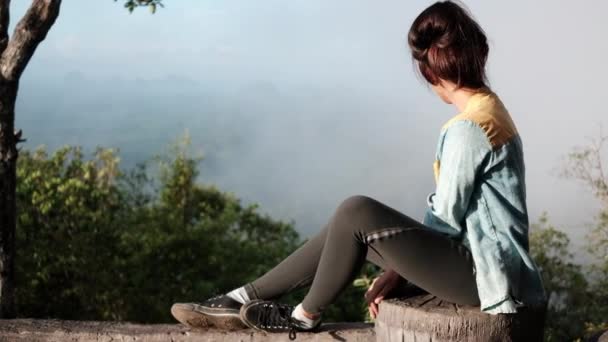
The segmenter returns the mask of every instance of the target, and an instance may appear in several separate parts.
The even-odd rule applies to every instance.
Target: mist
[[[440,126],[457,112],[437,99],[414,72],[405,41],[410,22],[430,1],[408,2],[323,1],[259,2],[171,1],[154,16],[142,11],[130,15],[112,1],[96,2],[93,12],[91,2],[67,0],[59,20],[26,70],[18,98],[16,126],[24,130],[26,149],[45,143],[51,150],[64,144],[78,144],[90,149],[97,145],[119,148],[126,167],[159,152],[187,129],[195,148],[206,156],[201,165],[201,180],[235,193],[247,202],[255,202],[274,217],[293,221],[304,237],[318,231],[341,201],[351,195],[362,194],[371,196],[421,221],[427,194],[433,190],[432,163]],[[603,80],[608,76],[608,45],[604,36],[608,26],[602,15],[608,11],[608,2],[598,1],[556,4],[548,1],[485,2],[478,0],[465,2],[490,37],[489,73],[491,85],[508,107],[522,137],[525,154],[529,216],[532,223],[546,210],[552,223],[571,234],[578,249],[598,208],[597,200],[581,184],[556,177],[563,158],[575,145],[583,145],[599,134],[599,124],[606,123]]]

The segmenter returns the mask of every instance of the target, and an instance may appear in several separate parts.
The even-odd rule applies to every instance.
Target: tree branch
[[[8,33],[10,0],[0,0],[0,54],[4,51],[8,43],[9,39]]]
[[[61,3],[61,0],[33,0],[27,12],[17,25],[14,31],[12,39],[10,39],[0,58],[0,73],[5,80],[12,81],[17,81],[33,55],[40,42],[44,40],[48,32],[58,16]]]

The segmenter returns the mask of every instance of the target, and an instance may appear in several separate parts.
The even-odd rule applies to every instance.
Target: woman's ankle
[[[300,321],[301,328],[307,329],[311,329],[315,327],[320,323],[321,317],[321,313],[315,314],[311,314],[305,311],[302,306],[302,303],[299,303],[294,309],[291,316]]]
[[[311,320],[317,320],[321,315],[320,313],[314,314],[308,312],[304,309],[302,307],[302,314],[306,317]]]

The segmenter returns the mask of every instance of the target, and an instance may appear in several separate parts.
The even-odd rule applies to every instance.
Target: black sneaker
[[[225,295],[219,295],[206,300],[201,303],[176,303],[171,308],[172,315],[181,323],[194,328],[206,328],[214,326],[221,329],[232,330],[243,329],[247,327],[240,319],[240,313],[241,303]]]
[[[291,316],[295,306],[276,303],[271,301],[259,300],[255,300],[245,304],[241,307],[240,314],[241,319],[245,324],[253,329],[270,332],[289,332],[289,336],[290,340],[294,340],[296,336],[296,331],[311,331],[315,329],[320,325],[320,321],[312,328],[305,327],[304,323]]]

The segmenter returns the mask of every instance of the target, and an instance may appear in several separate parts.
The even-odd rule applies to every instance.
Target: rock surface
[[[529,342],[542,341],[545,316],[544,310],[525,309],[516,314],[491,315],[480,311],[478,307],[460,306],[441,300],[431,294],[418,294],[405,298],[384,300],[380,305],[380,313],[375,325],[360,323],[342,323],[324,324],[319,333],[297,333],[297,341],[319,341],[388,342],[397,341],[401,342],[480,341],[524,341]],[[194,330],[179,324],[160,324],[146,325],[121,322],[96,322],[49,320],[16,319],[14,320],[0,320],[0,342],[11,341],[51,342],[60,341],[80,341],[84,342],[121,341],[221,342],[228,341],[253,342],[258,341],[288,341],[288,334],[270,334],[247,329],[229,332],[211,329],[203,330]],[[608,332],[594,340],[595,341],[608,342]]]
[[[161,324],[145,325],[120,322],[94,322],[50,320],[17,319],[13,320],[0,320],[0,342],[16,341],[41,342],[59,342],[67,341],[90,342],[114,342],[139,341],[154,342],[158,341],[185,342],[228,342],[289,341],[288,334],[268,334],[251,330],[244,330],[229,332],[214,330],[193,330],[179,324]],[[365,342],[376,341],[372,324],[359,323],[338,323],[334,324],[325,324],[320,333],[297,333],[297,341],[344,341]]]

